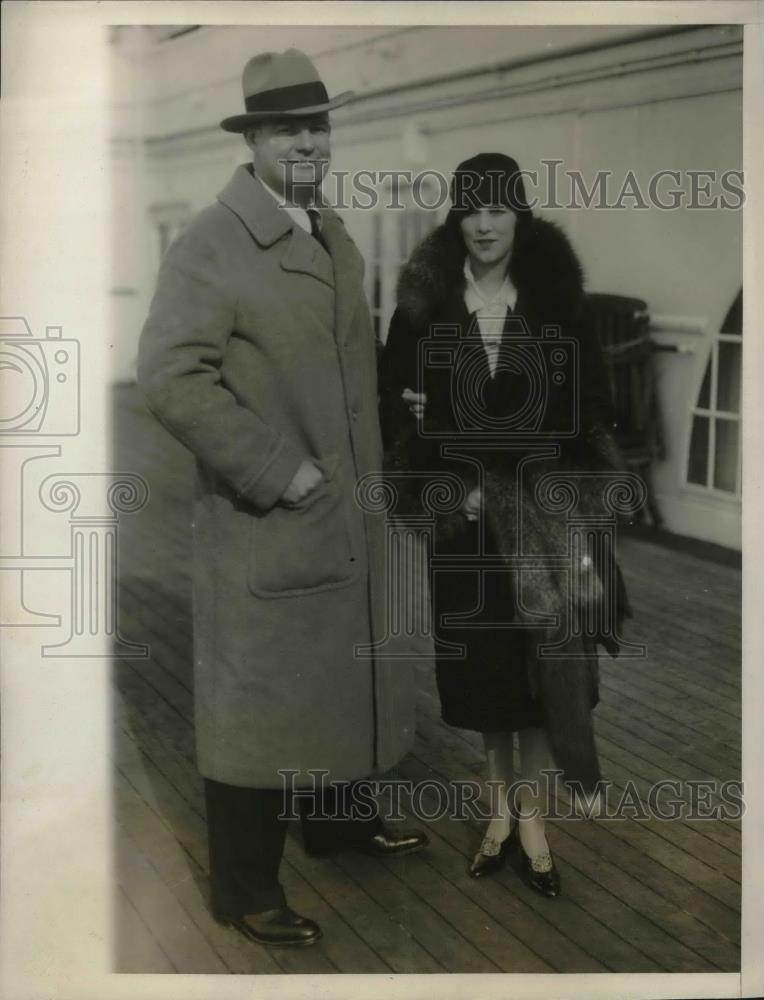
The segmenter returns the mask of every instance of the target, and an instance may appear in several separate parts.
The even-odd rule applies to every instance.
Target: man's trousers
[[[285,896],[278,879],[278,871],[283,852],[288,819],[281,815],[291,812],[290,792],[280,789],[261,789],[233,786],[205,778],[211,893],[211,907],[214,913],[229,916],[253,914],[285,905]],[[296,797],[302,825],[303,841],[308,853],[320,855],[335,849],[359,845],[383,829],[376,807],[370,819],[354,818],[350,812],[354,782],[341,785],[329,784],[311,794],[301,791]]]

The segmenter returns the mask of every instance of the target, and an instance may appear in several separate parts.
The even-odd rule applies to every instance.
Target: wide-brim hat
[[[282,53],[263,53],[248,60],[242,75],[242,86],[246,113],[231,116],[221,121],[221,127],[226,131],[240,133],[258,122],[268,118],[311,115],[332,110],[346,103],[354,96],[354,91],[346,91],[331,99],[312,62],[305,54],[296,49],[290,49]]]

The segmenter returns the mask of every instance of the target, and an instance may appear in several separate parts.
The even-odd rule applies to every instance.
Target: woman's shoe
[[[468,870],[471,878],[477,878],[494,873],[504,867],[509,840],[509,836],[501,842],[490,836],[485,836],[479,850],[470,864]]]
[[[507,854],[511,856],[512,866],[525,883],[546,897],[552,898],[560,895],[560,876],[550,851],[531,859],[526,853],[519,838],[519,825],[515,824],[506,842],[507,848]]]

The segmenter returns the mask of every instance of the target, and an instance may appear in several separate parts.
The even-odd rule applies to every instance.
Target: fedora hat
[[[221,122],[221,127],[226,131],[240,133],[265,118],[315,114],[331,110],[345,104],[353,95],[354,91],[346,91],[330,100],[325,87],[310,59],[297,49],[289,49],[282,53],[265,53],[255,56],[247,62],[242,75],[242,86],[246,113],[228,117]]]

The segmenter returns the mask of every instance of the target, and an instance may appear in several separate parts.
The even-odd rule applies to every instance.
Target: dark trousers
[[[252,914],[285,905],[285,896],[278,879],[278,871],[283,852],[288,820],[279,816],[290,811],[292,804],[283,789],[262,789],[233,786],[204,778],[205,785],[212,911],[228,915]],[[370,819],[352,818],[348,815],[353,783],[345,783],[341,786],[330,784],[309,797],[303,793],[296,797],[305,848],[311,854],[324,854],[333,849],[351,846],[371,837],[383,827],[375,808]]]

